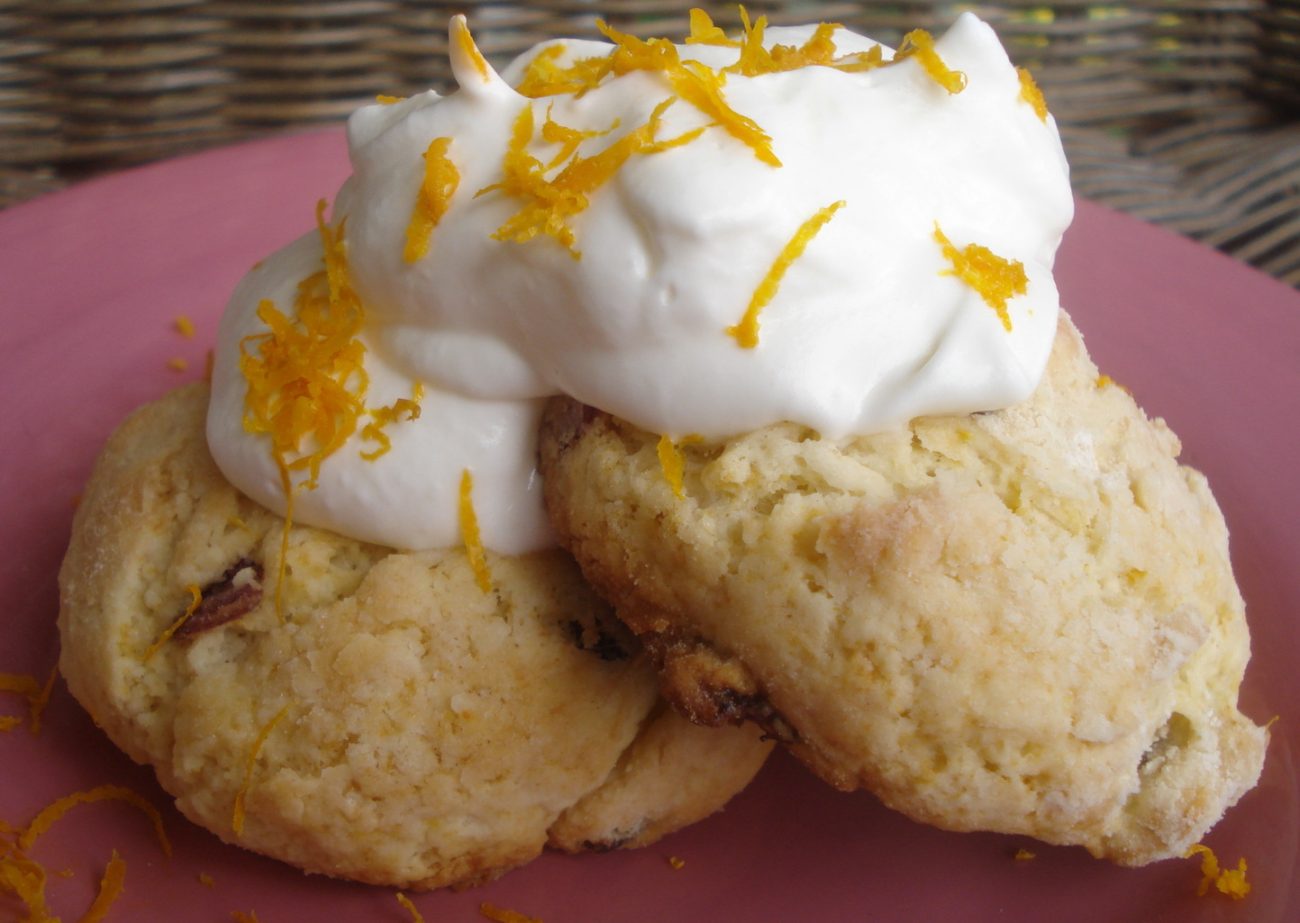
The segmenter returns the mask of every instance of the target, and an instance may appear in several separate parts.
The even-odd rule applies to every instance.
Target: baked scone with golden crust
[[[1030,400],[1002,411],[917,421],[901,430],[835,442],[795,425],[777,425],[722,442],[699,441],[668,448],[685,462],[679,499],[661,466],[659,438],[568,399],[554,399],[543,422],[542,465],[550,518],[586,574],[655,656],[664,692],[682,712],[703,725],[755,721],[837,788],[864,788],[915,819],[955,830],[991,830],[1026,834],[1134,866],[1182,854],[1258,779],[1268,735],[1237,710],[1237,691],[1250,650],[1243,603],[1230,570],[1225,524],[1201,474],[1176,463],[1180,443],[1161,420],[1148,420],[1126,391],[1099,375],[1071,322],[1062,320],[1046,376]]]
[[[222,478],[208,454],[203,429],[208,389],[192,385],[138,411],[113,434],[79,507],[60,579],[61,669],[71,690],[116,744],[137,760],[151,765],[184,814],[233,843],[325,874],[414,889],[478,883],[535,857],[546,843],[570,850],[644,844],[718,809],[756,773],[770,748],[753,728],[718,734],[700,730],[662,706],[646,656],[584,583],[570,558],[559,550],[515,558],[489,555],[492,592],[481,591],[464,552],[400,553],[303,526],[290,529],[283,587],[276,587],[283,521],[245,498]]]

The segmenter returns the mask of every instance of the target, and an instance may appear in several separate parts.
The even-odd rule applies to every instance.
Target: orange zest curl
[[[1046,123],[1048,110],[1044,96],[1028,69],[1021,67],[1016,67],[1020,85],[1019,100],[1029,104],[1041,122]]]
[[[496,923],[542,923],[541,920],[513,910],[498,907],[488,902],[482,902],[479,906],[479,912],[483,917]]]
[[[728,327],[725,332],[732,337],[742,348],[751,349],[757,347],[759,329],[758,316],[761,311],[774,297],[784,276],[790,267],[803,253],[810,241],[845,203],[841,200],[821,209],[803,223],[777,256],[764,278],[754,292],[744,315],[738,324]]]
[[[837,59],[833,33],[842,26],[835,23],[820,23],[811,37],[801,46],[775,45],[769,50],[763,45],[767,21],[764,15],[751,24],[747,13],[742,5],[743,36],[740,45],[740,55],[737,62],[723,70],[749,77],[800,69],[811,66],[824,66],[847,70],[863,70],[883,64],[878,47],[871,50],[875,52],[874,62],[866,53]]]
[[[1240,858],[1236,869],[1221,869],[1216,855],[1209,847],[1202,844],[1196,844],[1189,848],[1184,857],[1191,858],[1200,853],[1202,879],[1198,887],[1197,896],[1204,896],[1212,885],[1221,893],[1234,900],[1242,900],[1251,892],[1251,884],[1246,880],[1247,866],[1245,858]]]
[[[1015,260],[1008,260],[995,254],[986,247],[971,244],[959,251],[941,230],[936,221],[934,229],[934,240],[941,246],[944,257],[950,261],[952,268],[941,273],[956,276],[977,292],[988,306],[994,309],[1007,332],[1013,329],[1007,305],[1008,298],[1025,294],[1028,282],[1023,264]]]
[[[671,488],[676,499],[684,499],[683,479],[684,475],[684,457],[678,445],[667,435],[661,435],[657,444],[657,454],[664,478]]]
[[[412,923],[425,923],[424,918],[411,900],[403,892],[397,892],[395,896],[399,904],[410,913]]]
[[[245,807],[246,796],[251,784],[258,756],[266,741],[276,726],[288,712],[290,704],[286,704],[260,729],[246,758],[244,781],[235,797],[232,815],[232,829],[237,837],[242,836],[246,812]]]
[[[528,98],[540,98],[559,95],[573,94],[579,96],[598,85],[611,70],[610,57],[594,57],[578,59],[567,67],[558,65],[558,59],[564,54],[564,46],[556,44],[542,49],[528,64],[516,91]]]
[[[782,164],[772,150],[770,137],[751,119],[738,113],[728,105],[722,93],[724,75],[696,61],[681,61],[675,45],[667,40],[659,38],[644,40],[617,31],[598,19],[597,28],[617,46],[611,54],[612,72],[618,76],[640,70],[662,73],[677,96],[699,110],[736,139],[749,146],[759,160],[777,168]]]
[[[541,162],[526,150],[534,134],[534,118],[531,105],[525,105],[516,119],[511,139],[504,156],[502,182],[480,189],[476,197],[496,190],[524,201],[523,207],[491,236],[497,240],[525,243],[542,234],[552,237],[567,249],[574,260],[581,257],[569,219],[587,209],[590,194],[610,179],[633,154],[658,152],[694,140],[704,129],[697,129],[666,141],[656,141],[656,134],[663,114],[674,100],[670,97],[655,108],[646,123],[588,158],[575,155],[555,179],[547,179]]]
[[[711,17],[705,10],[698,8],[692,8],[689,13],[690,33],[685,40],[685,44],[698,44],[728,47],[741,47],[741,42],[737,40],[728,38],[723,30],[715,25]]]
[[[40,734],[42,715],[52,693],[58,674],[57,664],[51,670],[44,684],[39,683],[35,677],[27,674],[0,673],[0,692],[7,692],[19,695],[27,700],[29,729],[34,737]],[[0,732],[7,731],[21,724],[23,719],[18,716],[0,716]]]
[[[447,154],[452,138],[440,137],[431,141],[423,156],[425,167],[424,175],[406,231],[406,241],[403,255],[405,262],[414,263],[429,253],[432,233],[448,209],[452,198],[459,184],[460,175],[454,163],[448,158]]]
[[[390,405],[369,410],[369,414],[374,420],[363,428],[361,434],[361,438],[378,443],[377,448],[369,452],[362,452],[361,457],[368,461],[373,461],[385,454],[391,449],[391,440],[385,430],[388,425],[402,420],[413,421],[420,417],[424,387],[422,382],[417,381],[412,384],[412,398],[398,398]]]
[[[488,63],[474,41],[464,16],[454,16],[452,20],[453,39],[473,65],[482,80],[486,83],[490,78],[490,69]]]
[[[100,883],[98,892],[94,900],[81,919],[81,923],[101,923],[111,907],[124,889],[126,863],[114,849]]]
[[[13,844],[6,841],[0,841],[0,895],[8,894],[18,899],[27,909],[26,920],[32,923],[58,923],[58,918],[50,914],[45,894],[47,875],[45,868],[39,863],[29,858]]]
[[[911,57],[916,57],[926,73],[944,88],[950,95],[960,93],[966,87],[966,77],[963,72],[950,69],[943,61],[935,50],[933,37],[926,30],[918,29],[906,34],[891,63],[898,63]]]
[[[582,130],[568,127],[554,121],[552,117],[553,104],[548,105],[546,119],[542,126],[541,137],[545,142],[562,145],[560,150],[545,167],[550,170],[574,155],[583,141],[608,135],[620,125],[619,120],[616,119],[609,129],[603,131],[595,130]]]
[[[492,582],[485,551],[481,538],[477,516],[472,501],[473,477],[469,469],[463,469],[460,483],[458,512],[464,546],[477,584],[485,594],[492,591]]]
[[[161,817],[156,808],[144,798],[132,790],[120,785],[103,785],[92,789],[76,792],[58,799],[40,811],[20,834],[17,843],[18,849],[24,852],[28,851],[33,843],[69,811],[78,805],[107,800],[123,801],[142,811],[150,820],[161,848],[169,858],[172,854],[172,848],[163,826]]]
[[[202,596],[200,588],[196,585],[189,585],[186,589],[191,595],[191,600],[181,615],[170,624],[145,652],[142,659],[147,662],[156,654],[185,623],[193,614],[202,602]]]
[[[376,102],[383,105],[392,105],[400,102],[404,100],[404,97],[385,94],[376,94]]]
[[[352,435],[364,410],[364,398],[369,382],[363,363],[365,346],[358,338],[365,315],[360,300],[352,286],[343,239],[344,221],[334,230],[324,223],[325,201],[317,204],[316,220],[324,251],[325,270],[308,277],[299,285],[292,319],[279,311],[269,299],[260,302],[257,313],[270,332],[246,336],[241,343],[240,369],[248,385],[245,401],[244,430],[270,436],[274,460],[283,474],[306,469],[306,488],[315,488],[321,463]]]

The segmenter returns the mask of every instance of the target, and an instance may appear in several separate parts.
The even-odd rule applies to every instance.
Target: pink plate
[[[724,813],[645,850],[574,857],[549,855],[478,891],[423,895],[415,902],[430,921],[474,921],[482,900],[558,923],[566,921],[1021,920],[1086,921],[1294,921],[1300,919],[1298,865],[1300,711],[1300,294],[1215,252],[1084,201],[1058,260],[1061,293],[1103,370],[1130,387],[1151,413],[1165,416],[1184,440],[1186,461],[1207,472],[1233,531],[1233,555],[1249,612],[1255,651],[1242,695],[1245,710],[1259,721],[1278,714],[1263,780],[1207,839],[1228,864],[1245,855],[1254,889],[1246,901],[1197,895],[1198,863],[1174,860],[1134,871],[1095,861],[1079,849],[1051,848],[1006,835],[945,833],[908,822],[863,793],[838,794],[781,756]],[[0,387],[7,407],[0,421],[0,622],[4,627],[0,672],[46,675],[56,660],[57,571],[77,496],[105,437],[130,409],[199,374],[230,288],[252,263],[310,226],[315,199],[333,194],[348,170],[341,133],[330,130],[228,148],[113,176],[0,213]],[[400,921],[410,919],[388,890],[312,877],[224,844],[179,817],[151,775],[116,752],[62,687],[57,686],[39,737],[20,727],[0,736],[0,818],[17,826],[62,794],[110,782],[130,785],[160,807],[176,853],[164,859],[143,817],[114,802],[81,807],[37,843],[34,855],[53,872],[48,888],[53,911],[73,920],[87,907],[112,848],[127,860],[126,889],[109,920],[227,921],[231,910],[255,910],[263,923],[303,919]],[[178,314],[193,318],[198,335],[186,340],[173,325]],[[0,712],[19,714],[23,700],[5,694]],[[0,894],[0,918],[19,908]],[[1037,853],[1031,862],[1012,858],[1021,846]],[[185,372],[168,367],[173,358],[189,362]]]

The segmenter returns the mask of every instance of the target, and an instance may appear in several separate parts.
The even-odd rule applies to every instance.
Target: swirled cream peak
[[[444,97],[431,92],[355,112],[347,132],[353,172],[332,207],[365,318],[362,334],[376,405],[422,381],[433,404],[455,406],[455,423],[430,411],[388,427],[393,450],[370,463],[346,447],[323,462],[319,487],[296,498],[297,518],[389,544],[412,548],[457,542],[454,496],[462,469],[473,470],[484,542],[494,550],[522,551],[548,540],[543,526],[524,541],[512,515],[540,524],[530,464],[537,400],[562,392],[658,433],[720,437],[788,419],[834,437],[880,431],[918,416],[997,409],[1026,398],[1042,374],[1055,330],[1058,302],[1050,268],[1072,210],[1068,172],[1053,121],[1039,116],[991,29],[968,13],[937,41],[911,36],[897,55],[840,27],[765,29],[761,20],[730,39],[698,15],[686,45],[606,32],[612,43],[574,40],[541,44],[497,74],[478,52],[460,18],[451,24],[451,62],[460,89]],[[212,415],[241,419],[245,388],[228,355],[260,328],[254,304],[266,296],[284,298],[312,264],[312,244],[301,242],[244,281],[222,328]],[[231,480],[265,503],[274,492],[261,441],[234,425],[209,422],[214,454]],[[490,407],[494,434],[518,427],[498,443],[465,434]],[[263,490],[250,489],[240,471],[254,469]],[[503,474],[496,482],[479,472],[495,464]],[[511,511],[492,526],[496,502]],[[505,465],[503,442],[521,455]]]

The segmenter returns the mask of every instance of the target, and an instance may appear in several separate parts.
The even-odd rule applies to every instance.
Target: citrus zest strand
[[[1030,105],[1041,122],[1046,123],[1048,111],[1044,95],[1028,69],[1021,67],[1015,67],[1019,79],[1020,89],[1018,99]]]
[[[492,583],[476,513],[472,501],[473,477],[469,469],[463,469],[460,483],[458,511],[463,543],[477,584],[484,593],[491,593]]]
[[[1022,263],[1001,257],[981,245],[971,244],[959,251],[942,231],[936,221],[934,228],[934,240],[941,246],[944,257],[949,260],[952,267],[941,274],[956,276],[977,292],[989,307],[993,308],[1006,331],[1010,332],[1013,328],[1007,305],[1008,298],[1027,293],[1028,280]]]
[[[81,919],[81,923],[101,923],[112,905],[124,890],[126,864],[117,851],[113,850],[100,883],[96,897]]]
[[[406,239],[403,257],[406,262],[413,263],[426,256],[429,251],[433,231],[447,211],[459,184],[459,171],[447,155],[451,141],[451,137],[437,137],[430,142],[423,156],[425,167],[423,178],[406,231]]]
[[[286,704],[260,729],[246,758],[244,778],[241,786],[235,797],[232,815],[232,829],[237,837],[242,836],[245,818],[245,802],[247,793],[250,788],[258,757],[263,746],[274,729],[289,710],[290,704]]]
[[[490,79],[490,69],[488,63],[473,38],[464,16],[454,16],[452,20],[452,30],[454,40],[464,54],[472,63],[479,76],[486,84]]]
[[[661,435],[657,444],[657,454],[663,475],[677,500],[685,499],[684,483],[685,459],[680,447],[701,441],[701,437],[697,435],[686,436],[676,443],[668,435]]]
[[[28,851],[33,843],[69,811],[79,805],[108,800],[122,801],[142,811],[149,818],[162,850],[169,858],[172,854],[172,848],[164,828],[160,814],[152,804],[131,789],[117,785],[103,785],[88,790],[75,792],[57,799],[39,812],[21,833],[17,842],[18,848],[24,852]]]
[[[1251,885],[1246,879],[1247,865],[1244,857],[1240,858],[1236,869],[1221,869],[1216,855],[1213,850],[1203,844],[1195,844],[1185,854],[1185,858],[1191,858],[1199,854],[1201,858],[1201,869],[1202,879],[1198,887],[1197,896],[1204,896],[1212,885],[1221,893],[1234,900],[1244,899],[1251,892]]]
[[[407,910],[411,917],[411,923],[425,923],[424,918],[411,900],[403,892],[397,892],[395,896],[397,901],[403,908]]]
[[[925,72],[950,94],[956,94],[965,89],[966,77],[963,72],[950,69],[943,61],[934,48],[934,39],[926,30],[916,29],[905,35],[891,63],[897,63],[915,56]]]
[[[758,345],[759,313],[774,297],[788,269],[803,253],[810,241],[845,203],[841,200],[821,209],[803,223],[779,253],[763,279],[755,290],[741,321],[725,330],[742,348],[751,349]]]
[[[191,584],[185,588],[191,595],[191,600],[181,615],[172,622],[150,646],[145,652],[142,659],[147,662],[161,649],[197,610],[202,601],[201,589],[196,585]]]
[[[513,910],[498,907],[488,902],[482,902],[479,906],[479,911],[482,916],[496,923],[542,923],[541,920]]]
[[[710,15],[705,10],[698,8],[692,8],[689,12],[690,33],[685,40],[685,44],[698,44],[731,47],[740,47],[741,42],[728,38],[723,30],[715,25]]]

